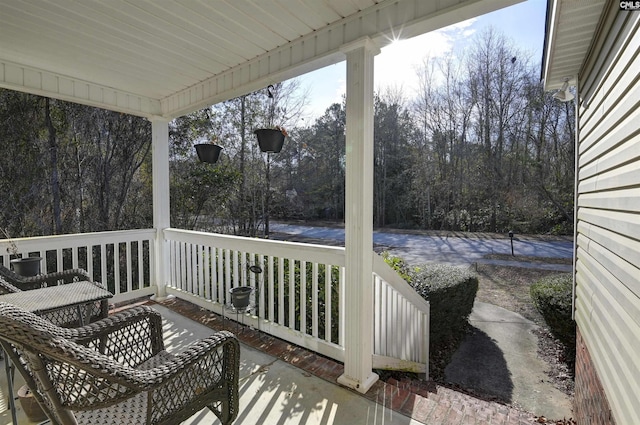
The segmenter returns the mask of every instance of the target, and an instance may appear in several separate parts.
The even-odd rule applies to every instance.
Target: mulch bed
[[[538,348],[537,355],[541,358],[548,364],[550,368],[547,372],[547,376],[556,388],[571,397],[574,397],[575,385],[575,354],[568,353],[564,345],[552,335],[548,329],[541,327],[534,332],[538,337]]]

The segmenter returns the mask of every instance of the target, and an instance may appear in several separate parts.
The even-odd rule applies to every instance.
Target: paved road
[[[506,260],[488,260],[483,258],[489,254],[511,254],[510,239],[486,239],[389,233],[376,231],[373,236],[374,243],[385,246],[390,253],[400,257],[411,264],[430,262],[446,263],[457,265],[467,265],[477,263],[489,263],[503,265],[510,265],[531,266],[535,264]],[[516,237],[514,241],[514,253],[516,257],[522,256],[558,258],[572,258],[573,252],[573,243],[564,241],[544,241],[520,240]],[[336,228],[304,226],[279,223],[271,223],[271,231],[312,238],[341,241],[345,242],[344,229]],[[536,264],[536,267],[555,270],[570,271],[572,266],[549,264]]]

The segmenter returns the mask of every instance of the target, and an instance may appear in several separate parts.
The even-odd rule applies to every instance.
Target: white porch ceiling
[[[204,0],[0,0],[0,87],[52,97],[148,117],[158,116],[172,118],[345,59],[340,48],[367,36],[383,47],[393,36],[407,38],[517,3],[521,0]]]
[[[570,79],[570,83],[575,84],[576,79],[587,57],[603,11],[608,2],[609,7],[618,7],[618,4],[604,0],[548,0],[547,25],[542,75],[545,85],[545,90],[560,89],[566,77]]]

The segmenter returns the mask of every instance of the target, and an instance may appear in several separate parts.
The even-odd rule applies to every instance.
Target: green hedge
[[[564,344],[569,352],[575,352],[576,332],[576,326],[575,322],[572,318],[572,275],[568,273],[565,274],[553,275],[541,279],[531,286],[530,293],[534,304],[543,316],[553,335]]]
[[[445,344],[462,338],[468,322],[468,317],[471,313],[478,288],[478,278],[469,271],[453,266],[438,264],[426,264],[407,271],[410,285],[424,298],[430,302],[431,317],[430,322],[430,345],[434,350],[441,344]]]

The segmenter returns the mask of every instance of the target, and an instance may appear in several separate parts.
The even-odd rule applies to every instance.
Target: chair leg
[[[5,370],[7,382],[8,397],[9,407],[11,411],[12,424],[17,425],[18,423],[16,413],[16,408],[14,390],[13,386],[15,370],[11,363],[8,355],[4,355],[5,363]],[[4,349],[2,351],[4,354]]]
[[[232,423],[231,416],[230,407],[231,405],[228,399],[218,400],[214,403],[207,405],[208,408],[217,415],[223,425],[229,425]]]

